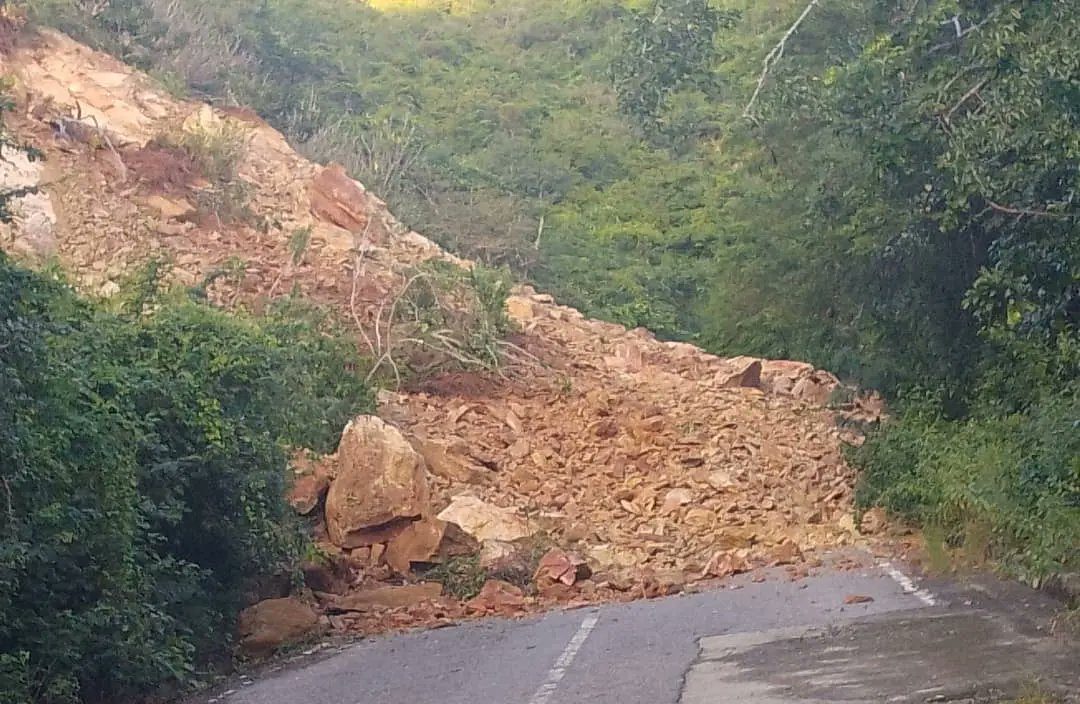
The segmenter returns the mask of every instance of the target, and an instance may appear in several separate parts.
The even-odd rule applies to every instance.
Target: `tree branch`
[[[985,77],[979,81],[959,99],[945,115],[946,122],[949,122],[956,111],[960,109],[970,98],[978,93],[989,81],[991,77]]]
[[[782,57],[788,40],[792,36],[814,7],[818,5],[820,0],[812,0],[796,20],[788,29],[777,44],[768,52],[763,61],[763,67],[754,91],[742,114],[746,118],[752,118],[751,111],[763,88],[772,65]]]
[[[984,197],[984,199],[991,209],[1003,213],[1021,216],[1042,217],[1046,217],[1058,219],[1071,219],[1080,217],[1080,214],[1060,213],[1044,210],[1036,210],[1006,206]]]
[[[932,46],[927,52],[928,55],[932,54],[960,43],[963,38],[972,33],[980,29],[994,19],[994,15],[991,16],[976,24],[972,25],[968,28],[957,31],[956,36],[945,42]],[[958,17],[950,19],[948,22],[942,24],[952,24],[959,21]]]

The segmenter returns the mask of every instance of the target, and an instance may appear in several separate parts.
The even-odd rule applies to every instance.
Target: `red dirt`
[[[420,380],[407,390],[411,392],[417,392],[439,397],[454,397],[468,399],[489,398],[505,394],[505,384],[480,373],[474,372],[448,372],[429,378]]]
[[[199,178],[198,170],[190,156],[181,148],[152,141],[144,147],[130,147],[124,149],[122,155],[124,163],[137,180],[150,190],[163,193],[185,193],[195,180]]]

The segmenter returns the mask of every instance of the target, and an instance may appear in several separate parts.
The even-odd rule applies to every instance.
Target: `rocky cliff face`
[[[326,516],[323,548],[337,560],[332,572],[310,575],[332,624],[340,628],[375,628],[490,611],[514,611],[560,601],[651,596],[756,567],[785,564],[796,578],[812,567],[822,552],[859,540],[851,515],[852,474],[841,457],[845,432],[827,405],[838,384],[832,375],[797,362],[718,358],[686,344],[660,342],[647,332],[594,321],[528,288],[519,288],[505,302],[519,353],[499,374],[445,373],[381,396],[379,419],[357,420],[338,456],[301,470],[294,502],[300,512]],[[41,191],[16,205],[21,220],[0,232],[2,247],[28,259],[58,258],[85,291],[106,296],[117,291],[119,278],[152,255],[167,255],[180,282],[194,285],[221,271],[209,291],[219,303],[256,307],[292,289],[334,308],[368,337],[416,264],[434,259],[469,267],[393,218],[384,203],[337,167],[312,164],[294,153],[281,135],[253,115],[174,99],[125,65],[56,33],[41,32],[6,52],[1,70],[17,77],[11,129],[46,155],[39,163],[16,159],[0,165],[0,178],[6,186],[41,185]],[[518,585],[493,580],[472,602],[440,601],[430,587],[398,593],[376,584],[416,581],[423,568],[475,551],[491,577],[526,573]],[[243,188],[243,217],[223,217],[213,198],[230,197],[179,144],[187,136],[227,133],[244,144],[232,181]],[[849,416],[874,417],[880,410],[872,400],[856,399],[839,410]]]

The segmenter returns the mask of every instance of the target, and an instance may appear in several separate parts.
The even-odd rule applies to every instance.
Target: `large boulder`
[[[317,613],[309,606],[293,597],[287,597],[262,601],[242,611],[239,616],[238,626],[239,644],[242,651],[251,656],[263,657],[271,654],[281,646],[303,640],[315,633],[320,625]]]
[[[363,233],[370,229],[369,224],[373,209],[367,194],[359,184],[348,176],[343,166],[332,163],[317,174],[310,186],[311,212],[320,219],[338,226],[355,234]]]
[[[423,515],[428,508],[429,494],[424,461],[397,429],[374,416],[359,416],[346,426],[339,445],[336,477],[327,493],[325,514],[328,533],[332,542],[343,548],[352,549],[390,540]]]

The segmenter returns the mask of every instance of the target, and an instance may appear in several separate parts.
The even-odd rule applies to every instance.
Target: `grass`
[[[487,571],[479,564],[479,555],[466,555],[451,558],[427,571],[424,576],[427,579],[439,582],[443,585],[444,592],[457,599],[466,600],[473,598],[479,593],[488,577]]]

